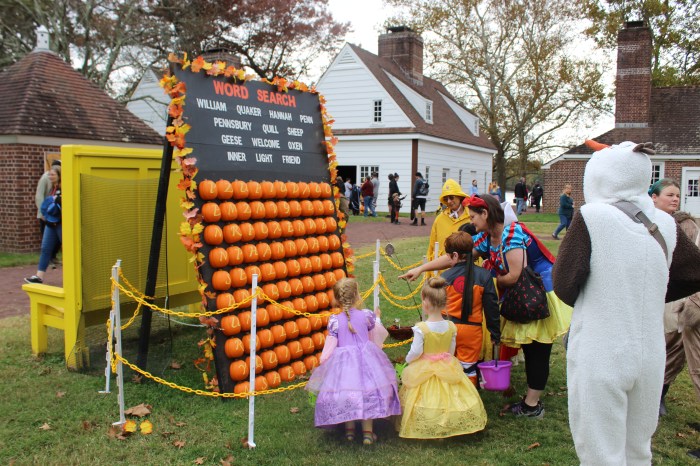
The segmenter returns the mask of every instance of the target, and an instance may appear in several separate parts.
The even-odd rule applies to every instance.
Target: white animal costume
[[[586,167],[584,177],[584,195],[586,203],[575,216],[559,252],[553,271],[555,293],[565,302],[574,307],[567,349],[567,377],[570,425],[578,457],[583,465],[628,465],[651,464],[651,438],[656,428],[665,361],[665,345],[662,317],[671,261],[676,262],[677,227],[671,216],[655,208],[647,193],[652,166],[647,153],[652,153],[651,144],[624,143],[594,152]],[[668,249],[668,259],[660,245],[643,224],[637,223],[612,204],[618,201],[629,201],[637,205],[648,218],[658,226]],[[682,250],[689,246],[684,241]]]

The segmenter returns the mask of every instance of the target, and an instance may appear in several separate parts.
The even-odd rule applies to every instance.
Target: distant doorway
[[[345,182],[349,177],[353,185],[358,184],[358,173],[357,166],[337,166],[338,175],[342,177]]]

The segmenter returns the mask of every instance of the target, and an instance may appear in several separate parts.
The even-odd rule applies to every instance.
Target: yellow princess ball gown
[[[487,421],[487,415],[477,390],[464,373],[459,361],[449,352],[457,327],[451,322],[447,321],[447,330],[439,333],[431,330],[430,326],[435,327],[443,322],[430,323],[422,322],[413,327],[423,333],[423,354],[404,369],[402,375],[402,386],[400,390],[400,398],[403,410],[399,431],[399,437],[427,439],[442,438],[473,433],[484,429]]]

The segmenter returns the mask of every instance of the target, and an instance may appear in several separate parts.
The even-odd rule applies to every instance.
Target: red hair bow
[[[479,208],[487,209],[488,211],[488,207],[485,201],[481,198],[475,195],[474,196],[468,197],[463,200],[463,204],[465,207],[468,206]]]

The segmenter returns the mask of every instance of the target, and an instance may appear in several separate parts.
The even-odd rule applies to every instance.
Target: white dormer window
[[[425,106],[425,118],[426,122],[431,123],[433,122],[433,113],[432,102],[430,101],[426,101]]]
[[[376,123],[381,123],[382,121],[382,101],[381,99],[379,100],[374,100],[373,105],[373,122]]]

